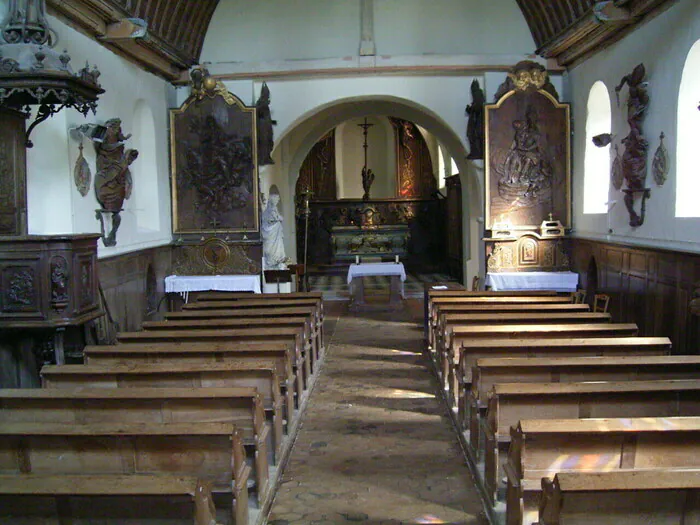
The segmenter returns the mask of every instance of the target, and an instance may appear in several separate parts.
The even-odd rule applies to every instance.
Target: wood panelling
[[[109,311],[121,331],[139,331],[143,321],[160,319],[160,312],[165,311],[164,297],[164,278],[171,273],[172,246],[165,246],[98,260],[99,279]]]
[[[700,255],[649,248],[634,247],[574,238],[572,250],[572,269],[580,274],[580,284],[588,290],[588,297],[592,298],[594,293],[606,293],[611,296],[610,309],[615,322],[637,322],[642,336],[669,336],[672,340],[674,354],[700,354],[699,324],[700,318],[689,313],[689,305],[700,278]],[[597,270],[594,276],[588,274],[593,261]]]

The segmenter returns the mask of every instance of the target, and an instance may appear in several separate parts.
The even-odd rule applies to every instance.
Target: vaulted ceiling
[[[177,81],[185,71],[198,62],[207,30],[219,0],[46,0],[51,12],[108,47],[170,81]],[[544,57],[556,59],[560,66],[570,66],[622,37],[634,27],[679,0],[515,0],[523,13],[537,46],[536,53]],[[140,28],[129,19],[137,18],[147,21],[148,30],[145,36],[133,37]]]

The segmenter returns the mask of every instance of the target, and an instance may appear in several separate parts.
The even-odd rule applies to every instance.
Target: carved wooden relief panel
[[[25,121],[24,117],[17,113],[4,110],[0,110],[0,235],[19,235],[26,234],[27,223],[26,218],[26,176]]]
[[[569,106],[558,102],[552,94],[541,88],[543,83],[521,84],[522,89],[514,89],[507,93],[495,104],[486,106],[486,230],[492,229],[494,224],[509,224],[512,230],[535,230],[550,213],[567,228],[571,228],[570,201],[570,175]]]
[[[247,107],[237,98],[224,90],[213,96],[190,97],[180,109],[171,111],[171,149],[172,161],[173,229],[175,234],[227,233],[234,239],[247,240],[259,238],[259,210],[255,108]]]
[[[335,152],[335,129],[333,129],[314,145],[302,164],[296,186],[296,195],[299,196],[303,193],[309,191],[313,192],[312,198],[316,200],[333,200],[337,198]]]
[[[430,197],[437,189],[437,183],[433,171],[432,162],[428,148],[424,138],[417,126],[411,122],[391,117],[390,120],[394,129],[396,146],[397,172],[397,197],[404,198],[411,198]]]
[[[0,328],[44,328],[77,325],[103,315],[98,298],[96,273],[97,235],[85,235],[0,237]]]

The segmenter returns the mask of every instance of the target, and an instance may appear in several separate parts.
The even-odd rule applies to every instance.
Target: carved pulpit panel
[[[26,203],[26,176],[25,119],[21,114],[5,110],[0,110],[0,235],[25,235],[27,230]]]
[[[200,234],[227,234],[232,239],[247,241],[259,239],[259,207],[257,162],[256,123],[255,108],[246,106],[236,97],[226,91],[223,87],[211,96],[193,94],[180,109],[171,111],[172,188],[173,196],[173,230],[175,235]]]

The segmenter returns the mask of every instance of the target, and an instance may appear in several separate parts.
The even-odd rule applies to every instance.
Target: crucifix
[[[363,123],[357,125],[363,129],[363,135],[364,139],[363,143],[364,155],[364,165],[362,171],[362,182],[364,193],[363,200],[369,200],[370,189],[375,177],[373,172],[367,168],[368,152],[368,129],[374,125],[369,123],[365,116]]]

